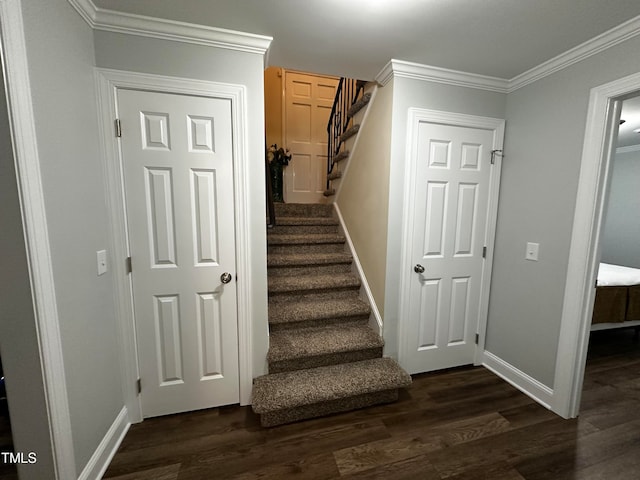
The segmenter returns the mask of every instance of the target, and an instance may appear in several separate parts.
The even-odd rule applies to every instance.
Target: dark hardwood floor
[[[233,406],[147,420],[132,426],[104,477],[114,480],[277,479],[415,479],[490,480],[541,479],[640,479],[640,345],[634,341],[633,329],[592,333],[580,419],[565,420],[548,411],[485,369],[468,367],[414,376],[414,384],[395,403],[269,429],[260,428],[257,418],[248,407]]]

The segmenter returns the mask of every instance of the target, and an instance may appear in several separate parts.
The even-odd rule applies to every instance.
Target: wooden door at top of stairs
[[[118,107],[122,128],[121,143],[132,268],[132,279],[143,415],[148,417],[235,403],[239,402],[239,386],[235,262],[232,129],[230,100],[224,99],[121,89],[118,93]]]
[[[323,194],[326,188],[327,160],[327,126],[339,79],[334,77],[329,77],[285,71],[285,145],[293,155],[292,160],[285,170],[285,201],[289,203],[320,203],[325,201]]]
[[[413,140],[415,148],[412,160],[414,165],[412,208],[412,233],[409,238],[410,265],[406,265],[409,285],[406,326],[403,336],[404,345],[401,364],[412,374],[474,363],[477,348],[476,337],[483,314],[483,298],[488,299],[489,279],[485,269],[490,267],[486,259],[486,247],[493,240],[490,209],[497,209],[497,202],[491,200],[492,191],[497,195],[497,189],[491,187],[499,180],[499,173],[492,161],[492,151],[499,135],[496,130],[425,122],[416,122]]]

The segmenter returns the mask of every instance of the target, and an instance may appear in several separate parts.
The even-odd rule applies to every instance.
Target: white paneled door
[[[122,89],[118,93],[118,108],[122,129],[121,143],[132,268],[132,277],[143,416],[148,417],[235,403],[239,401],[238,349],[235,268],[233,165],[231,107],[230,100]]]
[[[323,192],[326,188],[327,162],[327,126],[339,79],[287,71],[285,77],[285,145],[292,152],[292,160],[285,170],[285,201],[289,203],[318,203],[324,200]]]
[[[414,167],[412,208],[413,218],[409,243],[409,289],[403,365],[411,374],[473,363],[476,350],[476,335],[482,312],[481,294],[489,285],[483,285],[483,275],[486,261],[483,254],[492,234],[488,231],[492,169],[493,130],[423,122],[417,122],[414,129]]]

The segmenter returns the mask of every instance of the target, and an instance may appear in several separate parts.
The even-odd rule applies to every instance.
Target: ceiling
[[[168,19],[270,36],[274,38],[269,53],[268,64],[287,68],[372,80],[391,58],[472,73],[510,79],[640,14],[640,0],[297,0],[92,0],[99,8]]]

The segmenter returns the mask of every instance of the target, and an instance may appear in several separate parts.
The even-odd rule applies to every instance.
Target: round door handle
[[[415,272],[420,274],[425,272],[425,268],[421,265],[420,264],[416,264],[414,267],[414,270]]]
[[[232,280],[232,276],[230,273],[226,272],[220,276],[220,279],[223,284],[227,284],[228,283]]]

